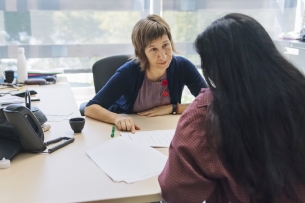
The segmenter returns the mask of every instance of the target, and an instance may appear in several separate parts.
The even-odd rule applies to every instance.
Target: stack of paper
[[[87,155],[115,182],[125,181],[127,183],[131,183],[149,178],[160,174],[165,166],[167,160],[167,156],[156,150],[148,146],[137,143],[130,140],[125,139],[121,137],[117,137],[97,146],[86,151]]]
[[[64,73],[63,69],[57,68],[58,69],[54,68],[56,69],[29,69],[28,72],[27,70],[29,79],[32,78],[46,78],[48,76],[52,76],[56,77],[58,73],[59,74],[63,74]]]
[[[282,39],[291,40],[295,40],[300,38],[300,32],[292,31],[290,32],[284,32],[279,35],[279,38]]]
[[[5,106],[11,104],[15,104],[19,103],[17,104],[24,103],[25,101],[25,99],[17,96],[7,95],[6,96],[0,97],[0,107],[3,106]]]
[[[138,131],[134,134],[133,134],[129,132],[122,132],[120,133],[122,137],[139,143],[153,147],[169,147],[175,133],[175,130],[155,130],[153,131]]]

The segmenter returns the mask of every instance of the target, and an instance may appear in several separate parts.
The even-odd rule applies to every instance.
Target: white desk
[[[69,125],[68,119],[61,122],[50,122],[51,126],[50,131],[45,133],[45,141],[58,137],[67,136],[73,136],[75,139],[74,143],[68,145],[50,154],[42,154],[22,153],[18,155],[12,160],[10,169],[0,169],[0,202],[7,203],[13,202],[34,203],[45,203],[50,202],[54,203],[69,202],[104,202],[129,203],[157,201],[162,199],[160,195],[160,188],[158,183],[157,176],[149,179],[131,184],[113,182],[97,165],[86,156],[85,151],[107,140],[111,139],[110,135],[112,125],[103,123],[86,117],[86,123],[82,133],[74,134]],[[43,111],[50,108],[74,110],[73,116],[80,116],[79,112],[70,87],[66,82],[61,84],[42,86],[27,86],[26,88],[36,90],[41,100],[40,102],[32,102],[32,105],[38,107]],[[142,130],[171,129],[175,128],[178,120],[180,116],[175,115],[171,115],[149,118],[131,115]],[[166,154],[168,150],[164,148],[159,150]],[[115,136],[119,136],[119,131],[115,131]]]

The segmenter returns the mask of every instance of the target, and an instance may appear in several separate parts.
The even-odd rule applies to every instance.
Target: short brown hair
[[[166,22],[163,18],[157,15],[153,14],[149,15],[145,18],[138,21],[134,27],[132,33],[132,41],[134,48],[135,54],[135,58],[140,65],[141,69],[141,70],[145,70],[149,67],[149,63],[145,53],[145,48],[153,41],[161,37],[166,33],[170,41],[173,51],[176,52],[172,39],[172,38],[169,25]]]

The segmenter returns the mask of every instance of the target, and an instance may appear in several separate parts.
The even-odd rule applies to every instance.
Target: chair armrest
[[[83,102],[85,103],[81,103],[79,110],[82,117],[83,115],[84,117],[84,111],[86,106],[88,102]]]

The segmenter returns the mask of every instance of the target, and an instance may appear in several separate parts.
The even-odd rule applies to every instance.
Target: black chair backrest
[[[116,71],[116,70],[130,59],[131,55],[115,55],[117,56],[112,56],[101,59],[99,61],[95,62],[92,68],[93,77],[94,81],[95,91],[96,93],[103,87]]]

